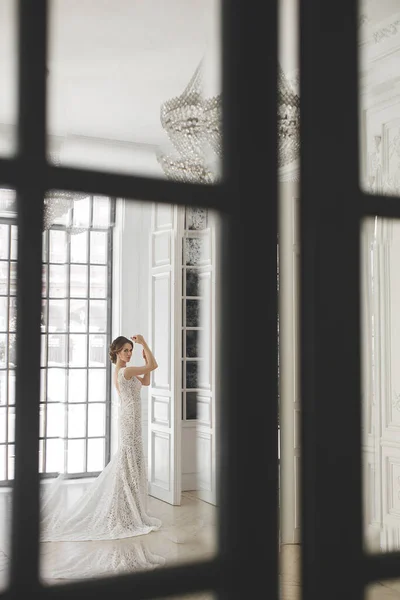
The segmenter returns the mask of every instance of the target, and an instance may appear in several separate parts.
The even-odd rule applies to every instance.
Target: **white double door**
[[[184,328],[182,308],[185,296],[182,283],[182,252],[184,236],[182,214],[183,208],[169,205],[158,204],[153,207],[150,236],[149,319],[149,340],[160,367],[153,373],[148,399],[148,463],[149,495],[178,506],[181,502],[182,484],[182,454],[184,450],[182,442],[183,421],[182,403],[183,377],[182,332]],[[197,396],[197,419],[192,431],[195,438],[197,493],[199,497],[211,503],[216,504],[216,432],[215,387],[213,379],[215,335],[209,335],[208,359],[211,366],[209,383]],[[215,289],[215,273],[206,263],[204,271],[211,300]],[[210,331],[215,329],[215,323],[210,321],[207,326]],[[209,256],[208,262],[211,267],[213,252]]]

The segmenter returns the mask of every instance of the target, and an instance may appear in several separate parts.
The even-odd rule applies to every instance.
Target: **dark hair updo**
[[[129,343],[133,349],[133,344],[132,340],[129,339],[124,336],[120,336],[113,340],[109,347],[109,357],[112,363],[115,364],[117,360],[117,355],[122,349],[125,344]]]

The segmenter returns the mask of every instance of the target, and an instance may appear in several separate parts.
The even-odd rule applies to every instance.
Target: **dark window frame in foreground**
[[[19,31],[18,156],[0,160],[0,183],[14,187],[18,195],[18,291],[15,480],[13,494],[12,542],[10,594],[37,594],[42,597],[70,597],[74,594],[97,597],[99,592],[125,594],[132,598],[151,598],[209,590],[227,598],[252,597],[262,588],[270,598],[278,598],[277,334],[276,251],[277,227],[277,131],[276,121],[277,35],[277,2],[273,0],[263,5],[263,19],[260,5],[237,0],[222,3],[224,130],[224,180],[217,186],[186,185],[142,177],[51,166],[47,161],[46,142],[46,83],[48,2],[44,0],[19,0]],[[223,214],[222,256],[223,302],[220,361],[221,377],[221,447],[219,489],[219,555],[208,561],[113,578],[106,581],[93,581],[49,588],[42,588],[38,576],[39,495],[38,458],[40,382],[40,340],[43,196],[48,189],[61,189],[145,201],[209,207]],[[262,502],[262,519],[251,525],[247,517],[254,514],[254,501],[248,490],[249,482],[256,482],[261,472],[267,482]],[[252,350],[255,370],[262,376],[263,398],[259,396],[259,377],[244,377],[240,370],[244,360],[238,351],[238,339]],[[255,294],[251,280],[247,286],[249,263],[262,274],[267,290],[265,295]],[[269,201],[262,204],[266,219],[253,219],[252,210],[258,207],[260,194]],[[22,367],[26,339],[29,339],[31,360]],[[256,410],[244,410],[246,399],[258,399]],[[262,341],[263,355],[254,351]]]

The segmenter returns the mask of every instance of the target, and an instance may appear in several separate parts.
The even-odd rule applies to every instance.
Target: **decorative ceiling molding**
[[[376,30],[372,33],[373,38],[375,43],[380,43],[382,40],[398,35],[400,31],[400,18],[396,18],[393,22],[388,25]]]

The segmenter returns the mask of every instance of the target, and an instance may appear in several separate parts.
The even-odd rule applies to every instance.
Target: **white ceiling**
[[[167,139],[160,123],[160,105],[167,99],[181,93],[189,81],[201,59],[205,57],[207,65],[207,87],[218,94],[217,57],[211,58],[217,51],[218,32],[217,5],[215,0],[50,0],[51,11],[49,44],[48,125],[49,133],[64,138],[79,136],[132,143],[138,145],[160,145]],[[0,124],[15,124],[16,71],[15,0],[0,0],[0,79],[1,83],[0,106]]]
[[[58,135],[79,134],[96,137],[155,144],[161,143],[163,133],[159,118],[160,106],[163,101],[182,92],[206,50],[209,34],[207,28],[214,0],[52,0],[49,58],[49,129]]]

